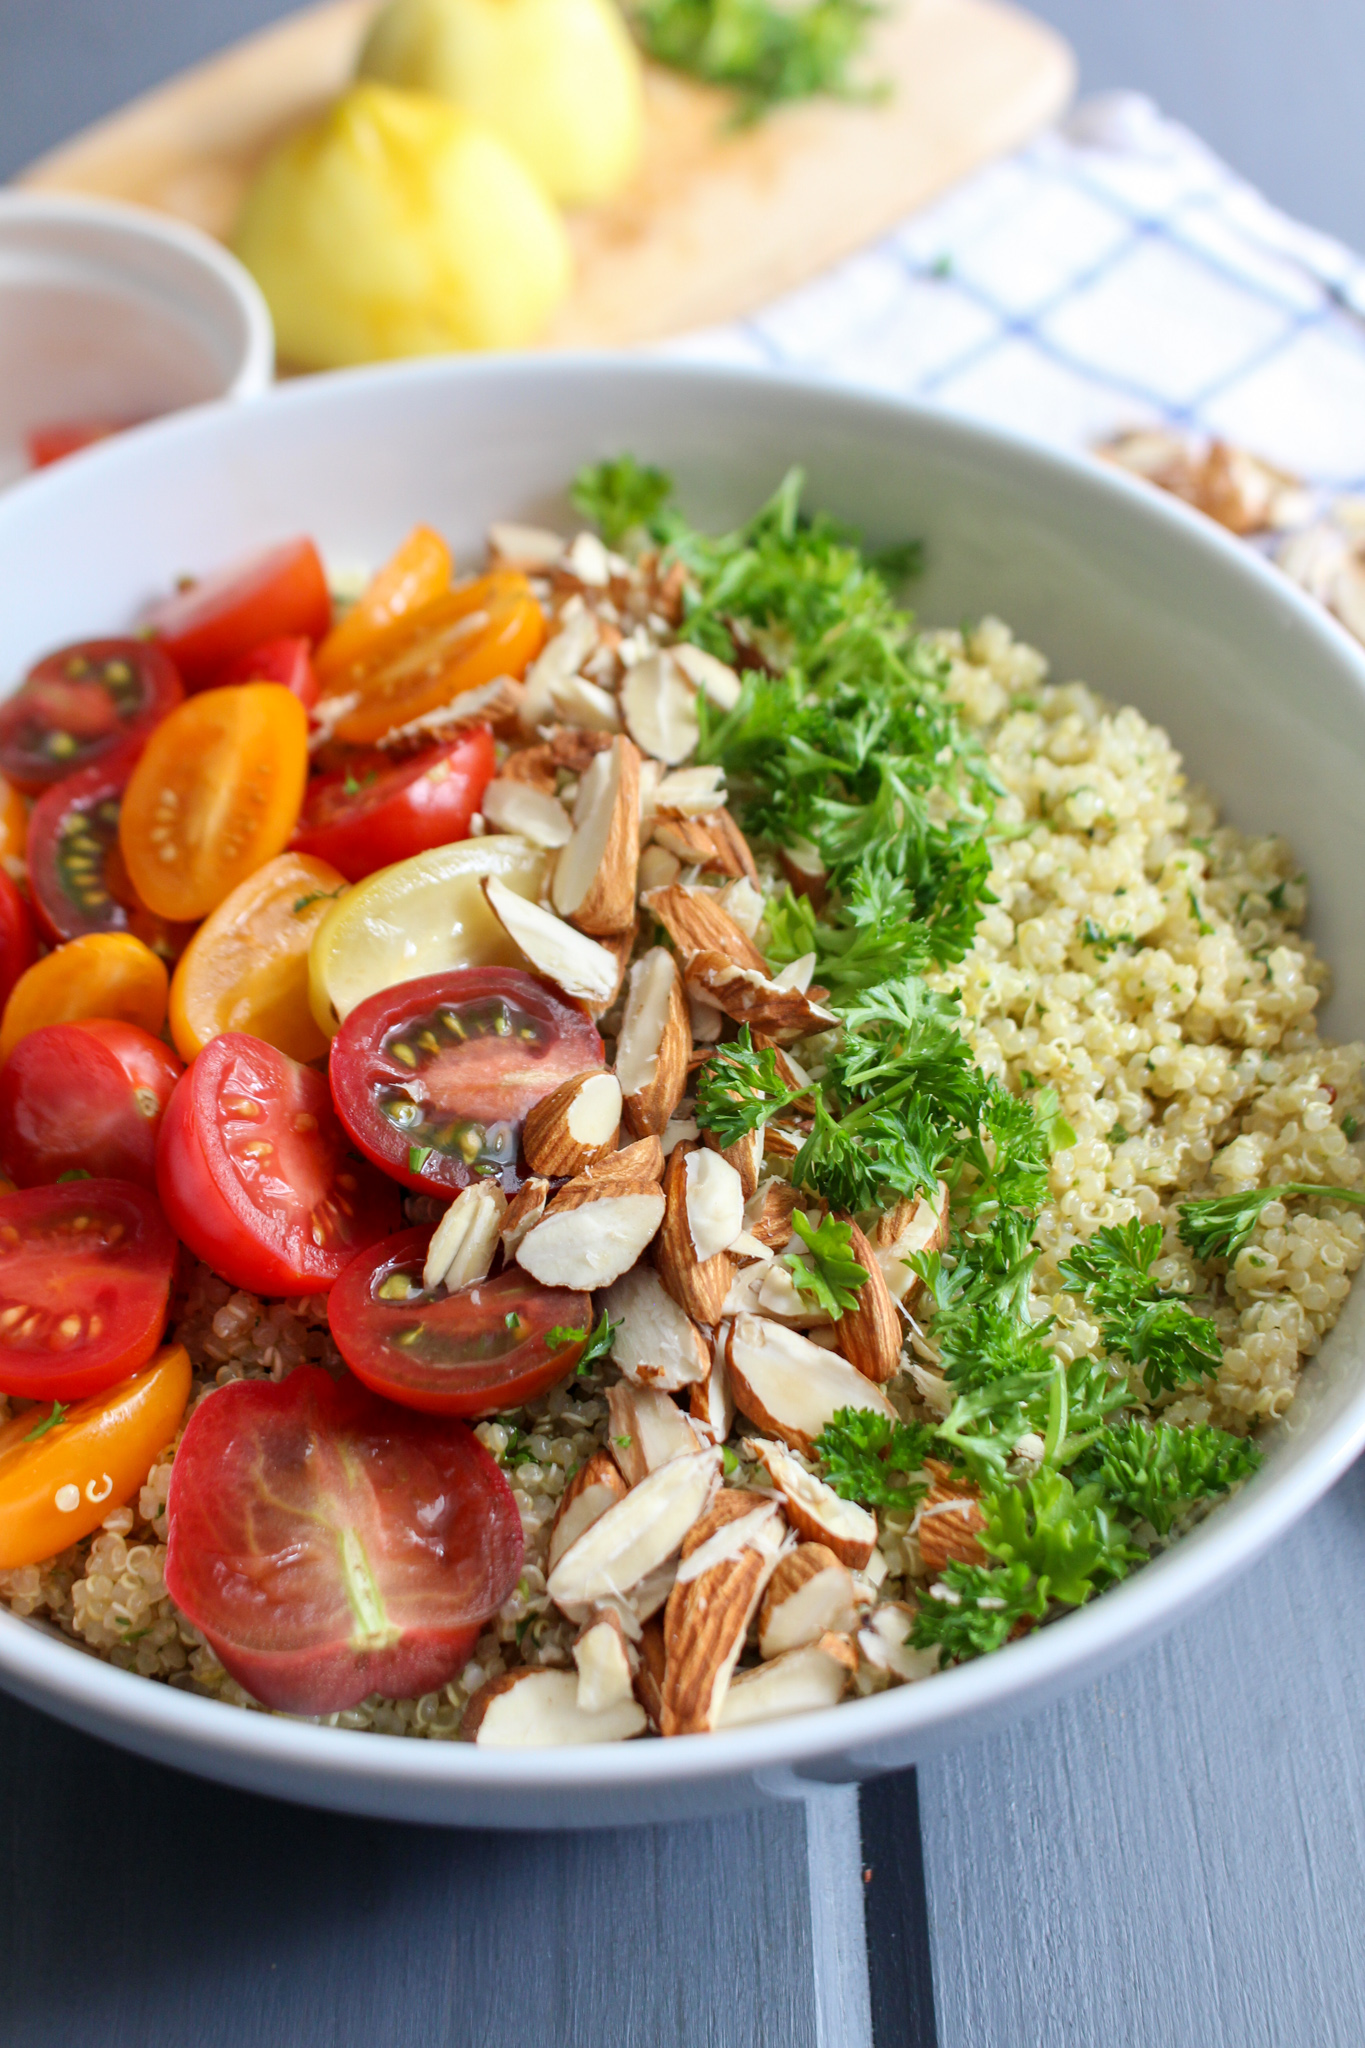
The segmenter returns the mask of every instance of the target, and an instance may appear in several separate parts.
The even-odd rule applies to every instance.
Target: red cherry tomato
[[[352,1372],[377,1393],[422,1412],[478,1418],[516,1407],[570,1375],[593,1325],[590,1294],[541,1286],[515,1267],[452,1293],[424,1288],[422,1276],[431,1230],[405,1231],[360,1254],[348,1267],[329,1297],[328,1312],[332,1333]]]
[[[28,456],[32,468],[42,468],[140,423],[140,416],[98,417],[50,423],[31,429],[26,438]]]
[[[300,1295],[326,1291],[360,1249],[393,1232],[399,1218],[398,1192],[367,1163],[352,1155],[321,1075],[247,1033],[228,1032],[207,1044],[178,1082],[162,1124],[156,1163],[157,1183],[169,1222],[193,1252],[235,1285],[264,1295]]]
[[[161,647],[136,639],[106,639],[74,644],[48,655],[34,667],[16,693],[0,705],[0,769],[17,787],[33,795],[132,741],[144,740],[161,718],[183,699],[183,687],[177,668]]]
[[[0,867],[0,1008],[6,1002],[15,984],[37,957],[37,941],[32,914],[28,904],[8,874]]]
[[[295,850],[327,860],[352,882],[427,849],[468,838],[470,822],[496,769],[496,758],[491,731],[479,728],[397,767],[360,782],[351,774],[322,778],[310,788],[291,844]]]
[[[28,824],[27,855],[34,917],[44,938],[55,945],[96,932],[131,932],[166,961],[178,959],[195,927],[159,918],[140,901],[127,874],[118,839],[122,792],[142,745],[134,741],[102,760],[54,785],[34,802]]]
[[[138,1186],[116,1179],[87,1179],[0,1196],[0,1392],[43,1401],[70,1401],[98,1391],[137,1371],[154,1353],[164,1326],[177,1247],[153,1196]]]
[[[291,635],[318,642],[330,626],[331,601],[322,564],[311,539],[301,538],[281,544],[201,580],[154,607],[146,621],[158,641],[178,667],[190,691],[219,681],[222,669],[262,643]]]
[[[225,669],[215,676],[215,685],[263,681],[275,682],[289,689],[308,710],[318,701],[319,685],[314,672],[309,641],[302,637],[281,637],[260,644],[228,663]]]
[[[454,970],[385,988],[353,1009],[332,1041],[329,1071],[337,1114],[363,1153],[413,1188],[450,1192],[492,1172],[504,1172],[515,1165],[519,1127],[530,1109],[568,1078],[604,1063],[602,1040],[587,1015],[543,981],[515,968]]]
[[[300,1366],[281,1383],[239,1380],[213,1393],[195,1409],[176,1453],[170,1490],[166,1583],[176,1604],[205,1636],[230,1674],[264,1705],[310,1716],[343,1710],[375,1691],[409,1698],[445,1684],[465,1663],[481,1624],[496,1613],[516,1583],[524,1556],[520,1519],[506,1480],[474,1436],[458,1421],[414,1414],[378,1399],[350,1378],[337,1383],[320,1367]]]
[[[102,1019],[42,1027],[20,1039],[0,1073],[0,1160],[20,1188],[56,1182],[63,1174],[82,1171],[97,1177],[127,1180],[154,1190],[156,1146],[161,1120],[183,1067],[175,1053],[138,1025]]]

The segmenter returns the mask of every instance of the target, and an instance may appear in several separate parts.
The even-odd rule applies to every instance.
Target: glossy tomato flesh
[[[515,1166],[520,1126],[530,1109],[567,1079],[604,1063],[602,1040],[589,1017],[547,983],[514,967],[458,970],[398,984],[356,1005],[332,1041],[329,1070],[336,1110],[362,1152],[411,1187],[449,1191],[489,1173],[505,1173]]]
[[[590,1294],[540,1286],[516,1267],[449,1294],[442,1285],[429,1292],[423,1285],[423,1267],[432,1232],[408,1230],[362,1253],[344,1272],[329,1298],[329,1323],[338,1346],[354,1373],[377,1393],[422,1412],[478,1418],[521,1405],[570,1375],[593,1325]]]
[[[268,641],[297,636],[316,644],[329,629],[332,605],[323,566],[311,539],[301,538],[278,545],[250,559],[203,578],[154,607],[147,622],[159,645],[171,656],[191,691],[213,683],[228,665]]]
[[[162,1123],[156,1162],[157,1182],[167,1217],[190,1250],[235,1285],[264,1295],[303,1295],[327,1290],[358,1251],[393,1232],[399,1219],[398,1191],[365,1161],[355,1157],[330,1102],[326,1079],[258,1038],[228,1031],[205,1046],[179,1081]]]
[[[32,1399],[64,1402],[103,1390],[143,1366],[155,1350],[163,1330],[177,1253],[174,1239],[151,1193],[118,1179],[87,1179],[29,1189],[0,1198],[0,1392]]]
[[[362,779],[348,773],[320,779],[309,791],[291,843],[294,849],[328,861],[352,882],[428,849],[468,838],[472,818],[495,771],[496,759],[491,731],[481,726],[396,768]]]
[[[8,874],[0,867],[0,1007],[5,1003],[18,980],[35,961],[38,949],[33,917],[28,904]]]
[[[286,636],[262,643],[228,663],[225,669],[214,678],[216,685],[263,681],[275,682],[289,689],[308,710],[318,701],[319,685],[314,669],[309,639],[299,636]]]
[[[194,1412],[176,1453],[170,1493],[166,1582],[173,1599],[213,1647],[226,1669],[257,1699],[276,1710],[309,1715],[343,1710],[375,1691],[408,1698],[444,1685],[464,1665],[482,1623],[495,1614],[516,1583],[524,1554],[520,1517],[500,1469],[461,1422],[417,1414],[379,1399],[352,1379],[336,1382],[320,1367],[303,1366],[279,1383],[239,1380],[210,1395]]]
[[[0,769],[17,787],[33,794],[106,756],[127,742],[141,740],[184,696],[180,674],[163,649],[140,639],[106,639],[75,644],[47,656],[34,667],[17,692],[0,705]]]
[[[52,1183],[71,1171],[131,1181],[155,1189],[155,1158],[160,1122],[183,1067],[179,1058],[158,1039],[136,1025],[110,1019],[45,1026],[21,1038],[0,1072],[0,1160],[20,1188]]]

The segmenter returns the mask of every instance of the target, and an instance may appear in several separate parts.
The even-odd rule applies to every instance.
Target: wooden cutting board
[[[889,82],[889,98],[874,105],[821,100],[790,106],[743,132],[728,128],[729,99],[659,67],[648,67],[647,156],[633,188],[617,201],[570,218],[577,259],[576,288],[544,338],[552,346],[609,346],[643,342],[746,314],[883,233],[916,206],[983,162],[1018,145],[1061,112],[1074,86],[1071,50],[1053,31],[1002,0],[902,0],[872,36],[867,76]],[[319,110],[347,82],[375,0],[325,0],[175,78],[31,165],[18,182],[33,188],[95,194],[131,201],[186,219],[227,240],[251,172],[278,139]]]

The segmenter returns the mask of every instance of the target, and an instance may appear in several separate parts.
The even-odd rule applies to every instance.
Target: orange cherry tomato
[[[0,1569],[11,1570],[51,1558],[96,1529],[110,1512],[134,1498],[161,1452],[175,1437],[191,1391],[191,1364],[183,1346],[163,1348],[144,1369],[108,1389],[63,1410],[60,1405],[33,1407],[0,1428]]]
[[[303,1063],[320,1057],[329,1044],[313,1018],[309,998],[308,948],[319,923],[348,884],[327,861],[288,851],[265,864],[224,899],[199,928],[177,966],[170,992],[170,1029],[178,1051],[189,1062],[209,1041],[227,1031],[249,1033]]]
[[[444,593],[401,619],[373,640],[363,656],[331,674],[323,684],[324,697],[357,694],[361,702],[337,722],[336,736],[349,744],[364,745],[504,674],[519,678],[545,642],[545,619],[526,578],[517,572],[497,571]]]
[[[9,869],[11,862],[25,862],[28,831],[28,807],[22,795],[8,780],[0,775],[0,864]]]
[[[333,628],[315,654],[314,669],[323,690],[330,688],[333,679],[367,656],[376,640],[395,624],[448,590],[454,568],[447,544],[429,527],[418,525],[387,564],[374,576],[356,604]]]
[[[15,1044],[28,1033],[46,1025],[100,1018],[133,1023],[157,1037],[165,1021],[168,983],[167,968],[152,950],[130,933],[97,933],[75,939],[29,967],[13,988],[0,1019],[0,1062],[7,1059]]]
[[[245,879],[284,848],[297,819],[307,779],[307,714],[297,697],[279,683],[251,683],[202,691],[184,702],[155,729],[127,784],[120,814],[120,843],[128,875],[141,900],[159,916],[181,922],[203,919]]]

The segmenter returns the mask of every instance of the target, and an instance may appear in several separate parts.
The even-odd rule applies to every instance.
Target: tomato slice
[[[454,566],[445,541],[429,527],[417,525],[387,564],[377,572],[357,602],[332,629],[317,653],[317,672],[323,687],[330,687],[333,678],[343,675],[355,662],[365,659],[381,636],[397,622],[449,590]]]
[[[115,1179],[90,1179],[24,1190],[0,1198],[0,1392],[40,1400],[68,1400],[98,1392],[145,1365],[162,1335],[177,1250],[154,1196],[134,1184]]]
[[[127,875],[117,837],[122,793],[141,743],[131,743],[102,760],[54,785],[35,801],[28,823],[27,857],[34,916],[43,936],[53,944],[97,932],[130,931],[164,959],[173,960],[182,952],[193,927],[159,918],[142,904]]]
[[[498,571],[445,592],[400,618],[372,640],[360,657],[328,671],[322,682],[324,698],[358,693],[361,702],[336,723],[336,736],[349,744],[365,745],[501,675],[520,677],[545,642],[545,618],[525,576],[513,571]]]
[[[68,1408],[30,1409],[0,1428],[0,1569],[10,1570],[49,1559],[93,1532],[110,1512],[134,1498],[159,1455],[174,1438],[191,1391],[191,1364],[183,1346],[162,1349],[144,1370]]]
[[[229,1673],[262,1703],[279,1711],[311,1715],[340,1711],[374,1692],[409,1697],[444,1685],[464,1665],[481,1624],[495,1614],[517,1582],[524,1550],[520,1519],[508,1485],[491,1457],[458,1420],[417,1415],[379,1399],[352,1379],[336,1382],[320,1367],[300,1366],[281,1383],[240,1380],[210,1394],[195,1410],[177,1450],[170,1489],[166,1583],[174,1601],[209,1642]]]
[[[33,918],[29,906],[8,874],[0,867],[0,1004],[6,1003],[17,983],[35,961],[38,950]]]
[[[161,1119],[182,1069],[182,1062],[162,1042],[136,1026],[108,1019],[43,1027],[22,1038],[0,1072],[0,1156],[10,1177],[19,1187],[47,1184],[74,1172],[132,1181],[154,1190],[156,1145]]]
[[[233,1031],[216,1038],[199,1054],[177,1085],[162,1124],[157,1156],[157,1182],[168,1220],[193,1252],[236,1286],[265,1295],[303,1295],[327,1290],[358,1251],[395,1230],[399,1215],[398,1191],[368,1164],[350,1154],[347,1137],[332,1108],[325,1078],[257,1038]]]
[[[29,808],[22,794],[2,776],[0,776],[0,862],[5,864],[25,858],[27,843]]]
[[[406,982],[374,996],[354,1009],[332,1042],[329,1070],[337,1114],[363,1153],[411,1187],[449,1192],[484,1176],[515,1170],[520,1126],[529,1110],[568,1078],[604,1063],[603,1043],[591,1020],[547,983],[517,969],[473,969]]]
[[[74,644],[48,655],[31,670],[21,687],[0,706],[0,769],[21,790],[33,794],[102,758],[129,741],[142,739],[184,696],[180,674],[163,649],[140,639],[105,639]]]
[[[0,1017],[0,1061],[6,1060],[23,1037],[47,1024],[105,1018],[137,1025],[154,1036],[160,1033],[166,1016],[168,978],[164,962],[131,933],[96,933],[72,941],[32,964],[14,985]]]
[[[350,775],[325,778],[311,787],[292,843],[296,849],[329,862],[352,882],[428,849],[467,839],[472,818],[496,769],[496,755],[490,730],[480,727],[362,783]]]
[[[403,1405],[428,1413],[478,1418],[519,1406],[570,1375],[592,1328],[592,1297],[586,1293],[542,1287],[516,1267],[452,1293],[424,1288],[423,1269],[432,1231],[414,1228],[367,1249],[349,1265],[329,1297],[328,1312],[332,1333],[351,1370],[371,1389]]]
[[[284,849],[296,821],[307,778],[307,715],[296,697],[276,683],[253,683],[203,691],[176,709],[156,730],[130,776],[120,813],[120,845],[129,877],[142,900],[161,917],[182,922],[203,919],[250,874]]]
[[[300,538],[279,545],[204,578],[153,607],[146,624],[179,669],[188,690],[212,684],[227,665],[266,641],[298,636],[316,644],[330,626],[331,602],[324,569],[312,540]]]
[[[220,686],[257,681],[274,682],[290,690],[308,710],[318,701],[319,686],[313,663],[309,639],[299,636],[286,636],[264,642],[231,661],[213,680]]]
[[[227,1031],[247,1032],[300,1061],[318,1059],[329,1043],[314,1019],[309,1002],[308,958],[311,941],[320,922],[347,885],[344,876],[324,861],[287,851],[257,870],[210,914],[188,945],[176,969],[170,991],[169,1018],[172,1036],[184,1059],[192,1059],[209,1041]]]

